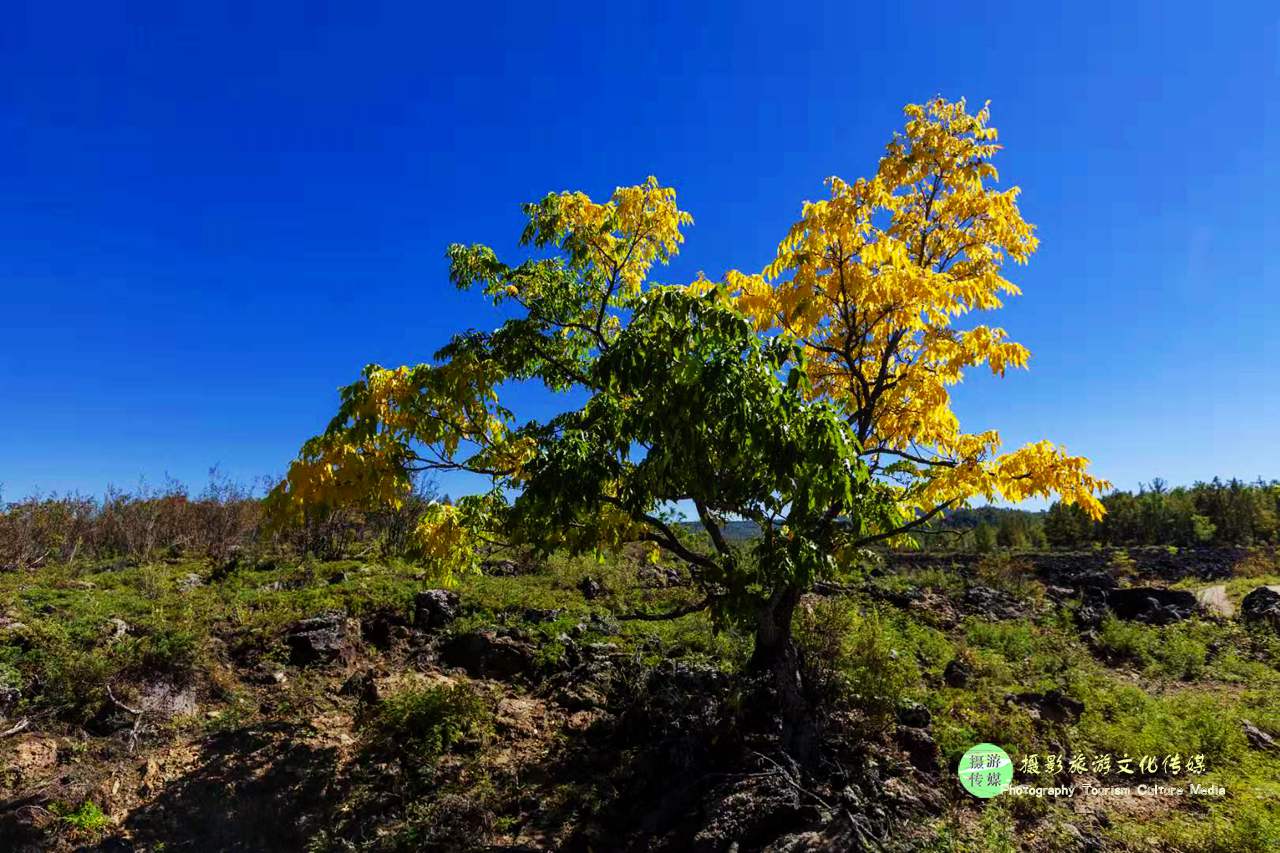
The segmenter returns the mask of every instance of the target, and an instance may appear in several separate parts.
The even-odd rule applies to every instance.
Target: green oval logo
[[[988,743],[981,743],[969,749],[962,757],[958,769],[958,774],[962,784],[968,792],[980,798],[991,798],[1001,793],[1011,785],[1013,774],[1012,762],[1009,756],[1001,747]]]

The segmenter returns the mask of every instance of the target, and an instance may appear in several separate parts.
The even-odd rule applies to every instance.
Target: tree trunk
[[[803,762],[810,752],[816,738],[813,716],[802,678],[802,656],[792,637],[792,620],[802,592],[798,586],[788,585],[775,591],[758,615],[751,668],[763,676],[773,705],[770,710],[778,714],[782,727],[782,746],[795,758]]]

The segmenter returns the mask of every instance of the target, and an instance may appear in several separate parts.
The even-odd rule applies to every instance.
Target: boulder
[[[1275,751],[1280,750],[1280,746],[1270,734],[1260,729],[1247,719],[1241,719],[1241,724],[1247,739],[1252,747],[1259,750]]]
[[[578,585],[578,589],[586,600],[591,601],[596,599],[603,595],[605,591],[603,584],[598,580],[589,576],[583,578]]]
[[[17,687],[0,681],[0,719],[4,718],[15,708],[22,697],[21,690]]]
[[[354,653],[359,628],[342,613],[334,611],[299,621],[286,634],[286,642],[290,651],[290,662],[298,667],[349,660]]]
[[[445,626],[457,618],[460,613],[460,602],[456,593],[442,589],[433,589],[417,592],[414,604],[414,625],[422,630],[435,630]]]
[[[929,733],[923,729],[904,725],[899,725],[896,729],[896,740],[899,746],[907,753],[912,765],[918,769],[927,773],[935,772],[940,769],[937,744]]]
[[[202,578],[197,573],[189,573],[177,579],[176,584],[176,588],[182,592],[188,592],[204,585]]]
[[[1241,608],[1241,617],[1248,622],[1259,622],[1268,624],[1276,630],[1280,630],[1280,585],[1272,585],[1259,587],[1250,592],[1242,601]]]
[[[361,634],[365,641],[382,651],[388,650],[395,644],[409,639],[411,634],[407,617],[398,610],[386,608],[377,610],[365,616],[361,621]]]
[[[1022,603],[1014,596],[1004,591],[981,585],[973,585],[966,589],[962,598],[962,605],[965,612],[980,615],[990,619],[1016,619],[1025,615]]]
[[[1118,618],[1155,625],[1165,625],[1188,618],[1199,605],[1193,592],[1159,587],[1140,586],[1109,590],[1106,596],[1107,606]]]
[[[949,687],[962,688],[968,684],[973,674],[972,666],[958,657],[948,662],[943,673],[943,680]]]
[[[1234,616],[1235,612],[1235,607],[1227,596],[1225,585],[1216,585],[1196,590],[1195,595],[1198,603],[1202,610],[1212,616],[1227,618]]]
[[[683,584],[683,578],[677,569],[655,565],[645,565],[637,569],[637,580],[640,586],[647,588],[663,588],[679,586]]]
[[[931,715],[928,709],[920,702],[908,701],[899,706],[896,711],[897,721],[903,725],[916,728],[927,728],[931,721]]]
[[[454,636],[441,647],[441,659],[451,666],[460,667],[473,677],[506,680],[532,672],[536,666],[536,657],[532,647],[505,636],[501,636],[492,631],[474,631]]]
[[[1028,692],[1007,695],[1006,699],[1028,708],[1036,718],[1058,723],[1072,724],[1078,721],[1085,708],[1083,703],[1068,696],[1057,689],[1052,689],[1044,693]]]

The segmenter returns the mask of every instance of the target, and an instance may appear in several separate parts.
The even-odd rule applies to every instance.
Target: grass
[[[478,688],[468,682],[409,686],[390,696],[378,705],[375,716],[367,723],[366,733],[370,746],[399,755],[420,766],[430,766],[446,753],[465,742],[478,743],[491,735],[493,730],[493,711],[489,698]]]
[[[1280,736],[1280,637],[1261,627],[1195,618],[1160,628],[1107,618],[1093,637],[1082,636],[1066,610],[1044,609],[1040,585],[1014,560],[996,554],[975,568],[977,582],[1005,590],[1027,604],[1025,619],[996,621],[970,616],[953,625],[921,609],[878,604],[862,593],[806,599],[797,614],[797,637],[832,704],[855,711],[872,738],[891,727],[894,710],[910,699],[927,705],[944,766],[952,769],[964,750],[983,740],[1000,744],[1012,754],[1058,751],[1127,755],[1204,754],[1208,768],[1203,781],[1227,785],[1229,797],[1176,804],[1167,818],[1152,822],[1115,814],[1106,840],[1121,849],[1145,849],[1150,838],[1173,850],[1268,850],[1280,844],[1280,756],[1249,748],[1240,720]],[[25,626],[0,629],[0,684],[18,687],[23,697],[16,713],[81,725],[107,707],[106,685],[122,691],[149,679],[192,680],[204,686],[217,713],[189,725],[204,732],[231,731],[251,724],[260,711],[253,691],[236,682],[234,656],[248,648],[272,666],[284,666],[283,631],[299,618],[339,609],[358,617],[386,609],[408,617],[415,592],[431,585],[414,565],[355,561],[246,564],[216,579],[206,562],[175,560],[114,568],[86,565],[0,575],[1,614]],[[692,600],[690,589],[648,589],[636,580],[637,560],[555,556],[527,575],[458,578],[463,614],[452,630],[502,627],[534,645],[547,672],[557,668],[570,643],[611,642],[639,671],[673,657],[734,670],[743,666],[751,650],[749,630],[715,626],[704,613],[667,621],[630,621],[625,614],[662,612]],[[494,743],[494,694],[470,683],[412,681],[361,719],[362,748],[401,765],[410,784],[401,839],[406,850],[426,841],[433,826],[497,827],[503,819],[498,793],[484,793],[478,769],[463,788],[436,788],[436,768],[467,763]],[[984,805],[964,801],[964,819],[939,822],[931,850],[1004,850],[1036,837],[1053,849],[1055,827],[1072,817],[1054,805],[997,800]],[[271,689],[272,715],[311,719],[333,688],[321,676],[290,669],[287,684]],[[923,588],[959,602],[966,579],[941,563],[874,578],[880,590]],[[1039,719],[1017,694],[1054,689],[1084,703],[1079,722],[1060,724]],[[86,802],[59,815],[68,831],[93,833],[107,825],[99,807]],[[1233,600],[1279,576],[1263,573],[1226,581]],[[972,679],[962,687],[947,686],[942,674],[955,658],[971,664]],[[588,602],[578,587],[588,577],[602,584],[603,594]],[[603,795],[591,783],[574,793],[575,803]],[[184,578],[194,573],[206,582],[184,590]],[[119,637],[112,619],[129,626]]]

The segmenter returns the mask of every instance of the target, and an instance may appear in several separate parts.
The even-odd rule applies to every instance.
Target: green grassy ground
[[[853,715],[868,739],[888,739],[896,709],[917,701],[931,712],[930,731],[940,750],[945,809],[903,829],[903,846],[941,850],[1047,849],[1072,843],[1078,831],[1118,850],[1272,850],[1280,848],[1280,753],[1250,744],[1242,721],[1280,736],[1280,638],[1266,629],[1195,618],[1161,628],[1107,619],[1094,634],[1082,634],[1072,619],[1073,602],[1055,605],[1038,582],[1006,560],[993,559],[965,578],[942,559],[907,573],[888,571],[854,593],[810,597],[802,606],[796,631],[829,701]],[[29,729],[0,741],[0,801],[14,802],[28,794],[33,779],[17,765],[18,744],[37,735],[58,742],[60,759],[97,784],[117,764],[137,764],[118,729],[99,733],[103,717],[134,701],[137,685],[161,679],[198,685],[199,713],[154,722],[135,744],[141,755],[276,721],[300,725],[326,713],[341,715],[355,744],[411,744],[401,768],[411,776],[447,757],[459,767],[449,784],[411,790],[387,820],[388,833],[411,846],[427,824],[440,821],[441,796],[474,796],[492,805],[491,833],[511,822],[513,788],[492,774],[493,757],[509,745],[493,722],[499,701],[536,695],[536,685],[464,685],[406,681],[374,714],[356,713],[337,688],[349,672],[309,672],[290,666],[281,635],[298,619],[336,609],[357,618],[380,612],[406,615],[426,579],[410,564],[249,562],[229,570],[179,560],[138,566],[58,567],[0,577],[0,683],[21,691],[8,723],[26,719]],[[567,643],[609,642],[638,672],[674,658],[736,672],[749,654],[749,638],[731,631],[716,632],[702,614],[659,623],[619,618],[692,601],[690,589],[648,588],[636,582],[636,559],[554,558],[527,575],[463,578],[457,586],[465,611],[450,631],[495,628],[512,631],[536,649],[542,671],[557,671]],[[1193,781],[1226,788],[1224,797],[1080,797],[1070,800],[1004,796],[983,803],[961,792],[952,772],[966,748],[984,740],[1000,744],[1018,761],[1029,754],[1201,755],[1207,769]],[[144,798],[110,809],[89,781],[64,785],[48,802],[48,840],[54,849],[104,837],[124,825]],[[998,621],[965,609],[962,592],[977,583],[1008,593],[1020,615]],[[1078,720],[1054,721],[1011,695],[1055,690],[1084,705]],[[404,669],[431,670],[404,658],[365,648],[363,662],[392,677]],[[1233,599],[1278,576],[1255,569],[1226,583]],[[541,790],[548,802],[608,796],[574,781],[572,790]],[[249,672],[280,671],[288,682],[265,695]],[[964,686],[949,686],[943,675],[952,661],[962,661],[973,674]],[[926,595],[925,603],[898,607],[884,596],[910,589]],[[1045,772],[1015,776],[1017,783],[1055,784],[1065,777]],[[1076,779],[1117,786],[1126,778],[1089,771]],[[578,587],[589,576],[604,590],[588,602]],[[378,783],[367,780],[350,788],[368,799]],[[569,727],[554,735],[561,743],[576,736]],[[1160,777],[1169,784],[1192,778],[1184,774]]]

